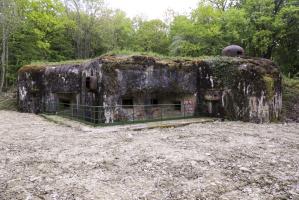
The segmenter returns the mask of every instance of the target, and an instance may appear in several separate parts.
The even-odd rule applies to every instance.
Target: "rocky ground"
[[[85,128],[73,126],[67,126],[55,124],[35,115],[25,114],[9,111],[0,111],[0,199],[24,199],[28,200],[45,199],[53,200],[68,199],[223,199],[299,199],[299,124],[267,124],[261,125],[237,122],[218,122],[193,124],[186,126],[174,128],[159,128],[143,130],[119,129],[115,127],[103,129]]]

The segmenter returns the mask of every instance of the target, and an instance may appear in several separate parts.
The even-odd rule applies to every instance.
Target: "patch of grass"
[[[164,55],[159,54],[152,52],[140,52],[128,50],[114,50],[110,51],[102,55],[103,56],[110,56],[125,55],[129,56],[140,55],[146,56],[159,57],[164,57]]]
[[[0,110],[11,110],[16,111],[17,109],[17,101],[15,97],[13,96],[15,95],[9,94],[3,94],[1,95],[0,96]]]
[[[28,66],[43,66],[45,65],[50,66],[57,65],[72,64],[80,64],[91,60],[93,59],[80,59],[76,60],[69,60],[56,62],[42,61],[36,61],[30,62],[32,63]]]
[[[141,52],[126,50],[114,50],[109,52],[108,52],[102,55],[103,56],[123,56],[121,55],[130,56],[143,56],[154,57],[159,59],[172,60],[183,60],[181,61],[188,60],[193,61],[204,59],[212,58],[212,56],[191,57],[187,57],[173,56],[164,55],[152,52]]]
[[[285,77],[283,77],[283,113],[287,119],[288,118],[290,117],[293,118],[299,118],[299,111],[295,108],[299,103],[299,80],[297,79],[292,79]]]
[[[82,60],[84,59],[79,59],[77,60],[70,60],[57,62],[39,61],[34,61],[30,63],[32,64],[26,65],[24,66],[19,69],[19,72],[33,71],[37,71],[42,70],[48,67],[55,66],[72,65],[77,64],[81,64],[93,60],[91,59]]]
[[[151,57],[155,58],[159,60],[180,61],[194,61],[205,60],[207,61],[224,60],[226,61],[234,59],[238,59],[239,58],[234,58],[218,56],[210,56],[190,57],[185,57],[162,55],[157,53],[151,52],[139,52],[127,50],[115,50],[108,52],[98,57],[113,56],[144,56]],[[41,70],[47,67],[71,64],[80,64],[93,60],[92,57],[91,59],[87,59],[69,60],[56,62],[42,61],[34,61],[30,63],[31,64],[25,66],[20,69],[21,71],[28,70]]]
[[[299,91],[299,79],[291,79],[285,76],[283,78],[283,84],[285,87],[292,88]]]
[[[299,80],[294,79],[290,79],[285,77],[283,79],[283,99],[285,104],[289,106],[291,106],[293,104],[299,103]]]
[[[40,114],[39,116],[43,117],[45,119],[50,122],[60,125],[64,125],[68,127],[72,127],[71,126],[66,124],[67,123],[63,123],[63,121],[58,117],[54,115]]]

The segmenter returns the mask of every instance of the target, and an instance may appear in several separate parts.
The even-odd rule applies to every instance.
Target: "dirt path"
[[[47,121],[39,116],[14,112],[0,111],[0,199],[24,199],[28,200],[43,199],[144,199],[270,199],[299,199],[299,124],[284,125],[280,124],[260,125],[237,122],[194,124],[185,127],[116,132],[110,131],[99,133],[55,124]]]

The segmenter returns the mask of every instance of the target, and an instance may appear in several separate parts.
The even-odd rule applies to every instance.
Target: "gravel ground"
[[[0,111],[0,199],[51,199],[55,200],[66,199],[223,199],[299,199],[299,124],[267,124],[261,125],[237,122],[218,122],[188,125],[183,127],[143,130],[136,131],[130,130],[116,131],[112,128],[99,132],[95,129],[89,128],[69,127],[52,123],[36,115],[4,111]]]

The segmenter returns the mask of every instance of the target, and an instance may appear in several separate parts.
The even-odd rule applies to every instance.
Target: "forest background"
[[[273,60],[278,64],[285,75],[291,77],[299,77],[299,4],[297,0],[201,0],[191,12],[185,15],[181,15],[172,10],[166,10],[164,20],[158,19],[148,20],[139,16],[130,19],[124,11],[112,9],[106,6],[106,2],[102,0],[0,0],[0,92],[10,87],[16,83],[16,72],[21,66],[35,62],[58,62],[67,60],[92,58],[113,51],[126,53],[131,51],[155,54],[166,56],[197,57],[206,55],[213,56],[221,55],[222,48],[230,44],[236,44],[242,46],[248,56],[268,58]]]

